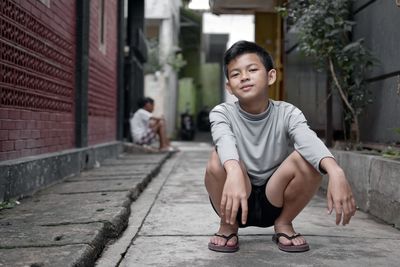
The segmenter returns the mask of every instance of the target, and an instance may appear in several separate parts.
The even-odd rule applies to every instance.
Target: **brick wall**
[[[51,0],[49,7],[37,0],[1,0],[0,5],[0,144],[0,160],[7,160],[27,156],[67,149],[74,147],[74,86],[75,38],[75,0]]]
[[[89,69],[89,90],[88,94],[89,104],[88,144],[91,145],[116,140],[116,107],[117,85],[117,19],[117,1],[112,1],[104,0],[105,6],[105,40],[103,48],[100,44],[100,14],[101,8],[100,6],[101,0],[91,0],[90,27]]]

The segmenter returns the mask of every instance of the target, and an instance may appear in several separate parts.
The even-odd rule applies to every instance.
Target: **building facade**
[[[75,53],[74,49],[75,39],[75,1],[53,1],[48,5],[38,1],[17,1],[3,0],[0,5],[0,25],[1,29],[0,50],[1,66],[0,87],[1,92],[0,105],[0,121],[1,125],[0,136],[0,160],[7,160],[73,148],[75,143],[74,130],[74,119]]]
[[[144,0],[136,1],[120,0],[116,1],[96,0],[85,1],[75,0],[2,0],[0,4],[0,200],[23,196],[66,176],[78,173],[83,169],[91,167],[103,159],[117,155],[122,149],[121,140],[129,139],[128,118],[132,105],[143,93],[143,67],[147,54],[143,32],[144,18]]]

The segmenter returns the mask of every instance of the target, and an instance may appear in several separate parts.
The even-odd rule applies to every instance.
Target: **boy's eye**
[[[238,73],[233,73],[232,72],[231,77],[234,77],[238,76]]]
[[[251,72],[253,72],[259,70],[255,68],[252,69],[248,70]]]

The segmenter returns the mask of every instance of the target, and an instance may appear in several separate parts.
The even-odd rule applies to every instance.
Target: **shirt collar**
[[[252,121],[257,121],[265,119],[271,112],[271,107],[273,104],[273,102],[269,100],[268,108],[263,112],[258,114],[252,114],[245,111],[241,108],[238,101],[235,102],[235,104],[239,111],[239,114],[243,116],[245,118]]]

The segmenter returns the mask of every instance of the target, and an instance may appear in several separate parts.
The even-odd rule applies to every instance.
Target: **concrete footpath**
[[[104,162],[99,168],[83,173],[78,177],[72,177],[25,200],[15,208],[0,211],[0,266],[166,266],[400,266],[400,232],[362,212],[358,212],[349,226],[341,227],[334,224],[334,216],[325,214],[326,201],[322,196],[316,196],[309,205],[294,222],[297,231],[306,236],[311,248],[307,253],[291,254],[280,251],[271,240],[273,229],[246,228],[240,230],[240,250],[233,254],[225,254],[209,251],[207,245],[209,238],[218,228],[218,219],[210,205],[203,181],[205,165],[212,147],[207,143],[177,142],[180,152],[173,154],[125,154],[117,159]],[[148,182],[146,189],[141,191]]]
[[[399,252],[400,248],[400,231],[377,220],[359,210],[348,226],[335,226],[334,215],[326,215],[326,202],[324,196],[316,196],[309,205],[294,222],[297,231],[305,235],[311,247],[310,251],[299,254],[291,254],[280,251],[271,240],[273,229],[246,228],[240,230],[240,250],[233,254],[218,253],[208,250],[207,245],[209,238],[218,228],[218,219],[211,207],[203,184],[204,168],[211,149],[209,145],[198,143],[178,143],[181,151],[168,160],[157,177],[155,177],[131,208],[132,212],[127,229],[117,241],[107,246],[102,255],[96,263],[96,266],[286,266],[400,266]]]

